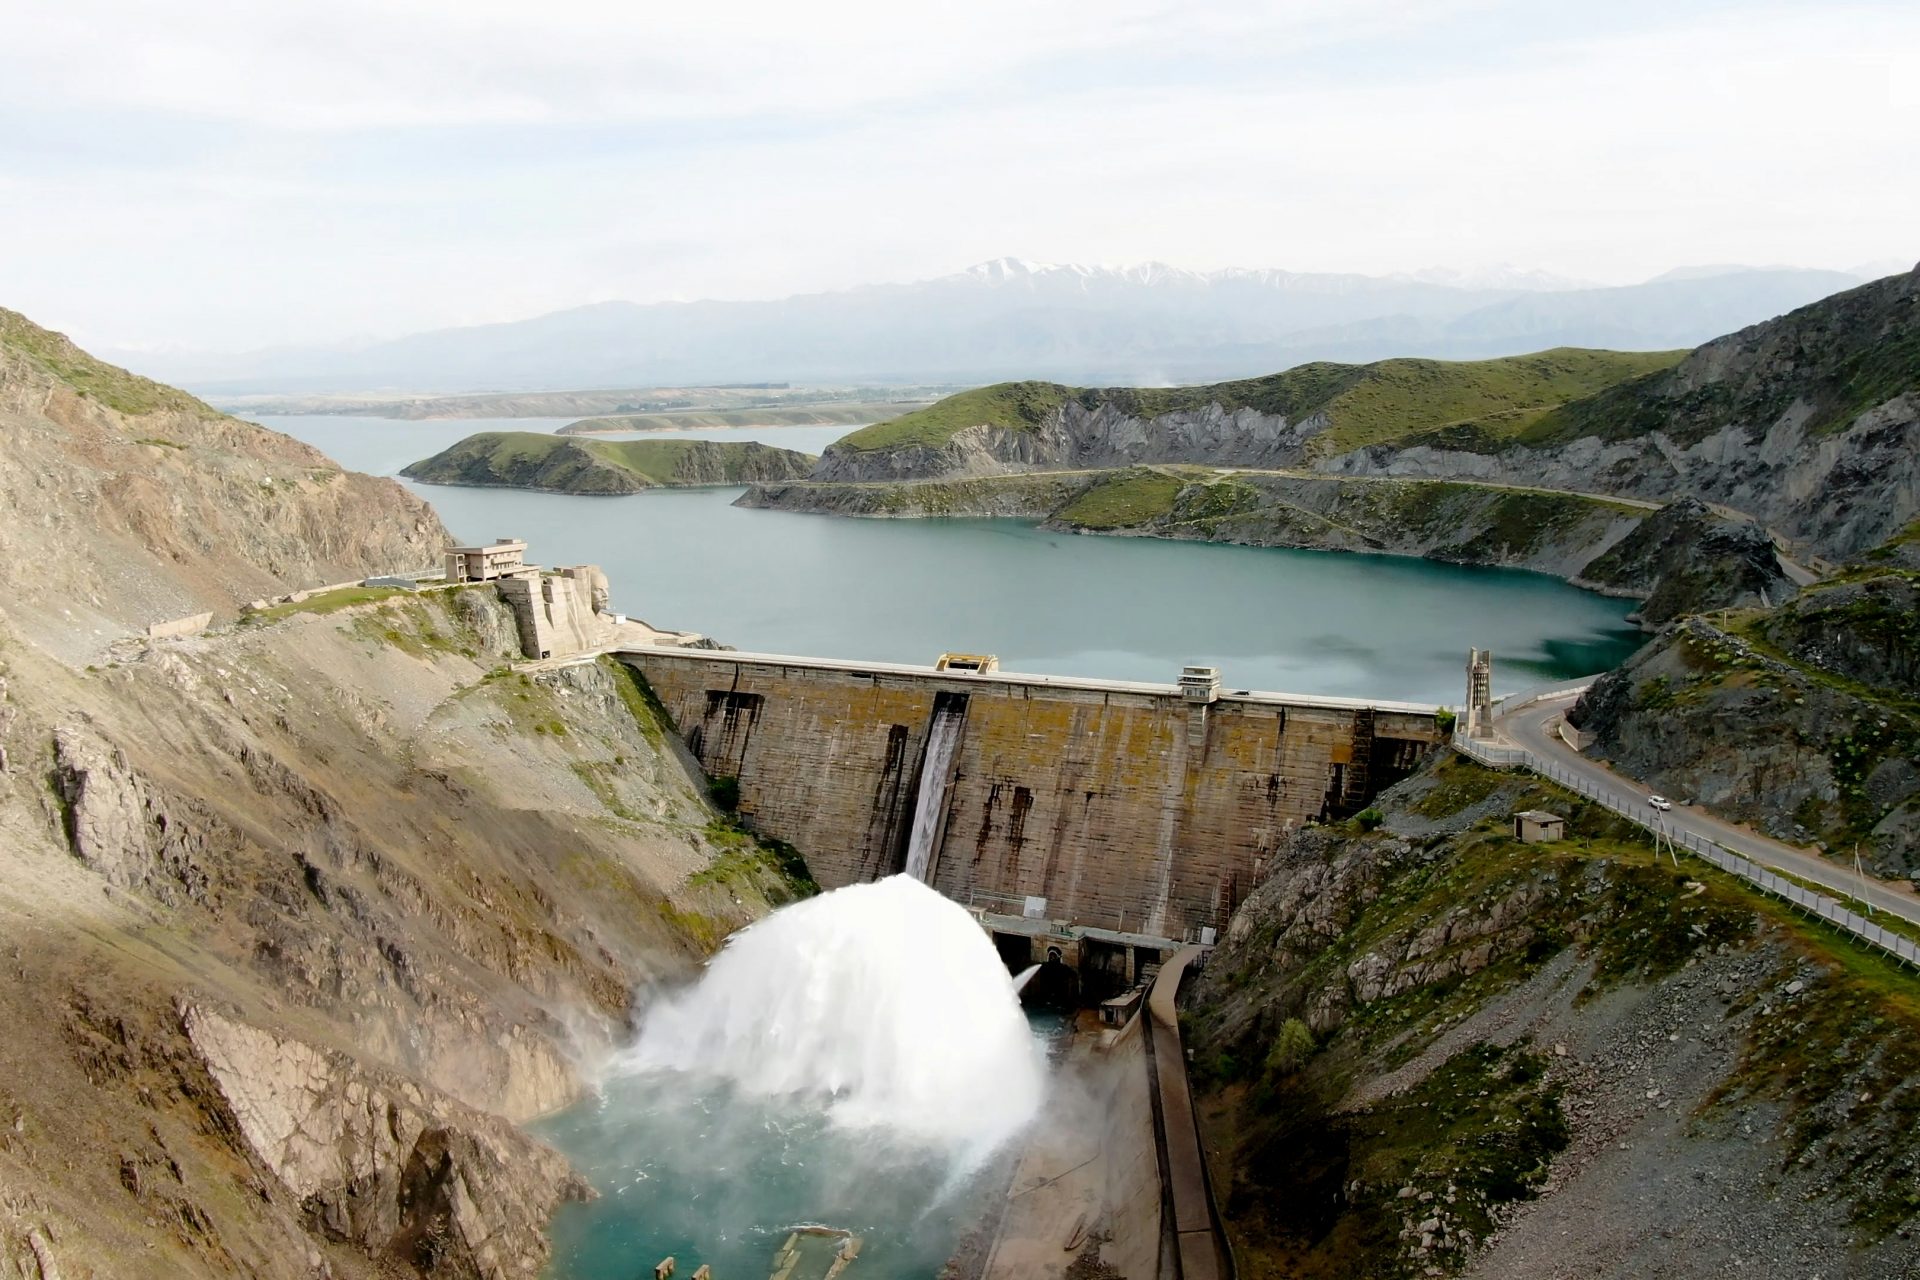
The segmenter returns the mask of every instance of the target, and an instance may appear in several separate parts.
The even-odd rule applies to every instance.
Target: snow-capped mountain
[[[1312,359],[1363,361],[1398,355],[1476,358],[1568,345],[1645,349],[1686,348],[1857,284],[1847,273],[1789,269],[1691,269],[1636,286],[1600,289],[1510,266],[1472,273],[1438,269],[1389,277],[1260,269],[1197,272],[1157,262],[1115,267],[1040,263],[1008,256],[934,279],[753,302],[601,303],[507,323],[439,330],[383,341],[204,358],[160,352],[118,353],[132,368],[212,395],[251,392],[518,390],[750,381],[988,381],[1006,378],[1046,378],[1083,383],[1198,381],[1262,374]]]

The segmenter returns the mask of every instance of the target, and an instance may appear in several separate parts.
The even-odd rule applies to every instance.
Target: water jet
[[[856,1274],[872,1278],[929,1275],[944,1262],[960,1231],[977,1217],[976,1176],[988,1157],[1022,1130],[1038,1110],[1045,1087],[1045,1058],[992,941],[967,911],[908,875],[831,891],[780,910],[729,939],[698,982],[647,1010],[634,1044],[611,1063],[596,1099],[550,1122],[546,1131],[603,1192],[601,1201],[564,1210],[554,1225],[556,1276],[568,1280],[630,1280],[631,1258],[675,1254],[686,1266],[707,1262],[721,1275],[760,1275],[796,1229],[824,1225],[864,1241]]]

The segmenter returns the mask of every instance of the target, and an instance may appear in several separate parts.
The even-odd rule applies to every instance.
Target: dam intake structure
[[[1026,920],[1032,934],[1060,924],[1104,932],[1106,945],[1128,951],[1110,967],[1134,972],[1131,950],[1210,940],[1260,879],[1279,844],[1299,825],[1351,818],[1441,743],[1438,706],[1223,689],[1210,668],[1190,668],[1175,685],[1008,673],[989,660],[927,667],[666,647],[623,648],[614,655],[642,675],[707,775],[737,781],[739,813],[761,833],[794,844],[823,886],[831,888],[906,872],[973,910]]]

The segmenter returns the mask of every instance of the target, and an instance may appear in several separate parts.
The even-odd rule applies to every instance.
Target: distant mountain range
[[[277,349],[230,356],[119,354],[144,373],[215,396],[393,389],[411,392],[508,391],[776,379],[803,383],[857,380],[984,382],[1013,378],[1146,385],[1251,377],[1311,360],[1370,361],[1392,356],[1484,358],[1565,346],[1658,350],[1690,347],[1861,283],[1862,276],[1835,271],[1727,266],[1682,269],[1634,286],[1594,287],[1512,267],[1477,273],[1430,271],[1392,277],[1243,269],[1198,273],[1156,263],[1122,268],[1035,264],[1006,257],[937,279],[759,301],[594,304],[513,322],[439,330],[350,346]]]

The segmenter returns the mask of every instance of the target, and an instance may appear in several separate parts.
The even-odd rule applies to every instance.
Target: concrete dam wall
[[[760,832],[794,843],[825,887],[882,877],[908,868],[960,903],[1019,914],[1026,897],[1045,898],[1044,916],[1094,928],[1184,939],[1223,925],[1287,830],[1306,822],[1348,817],[1412,768],[1440,740],[1433,707],[1231,691],[1201,702],[1177,686],[857,663],[716,651],[635,648],[617,655],[644,676],[709,776],[738,778],[740,810]]]

